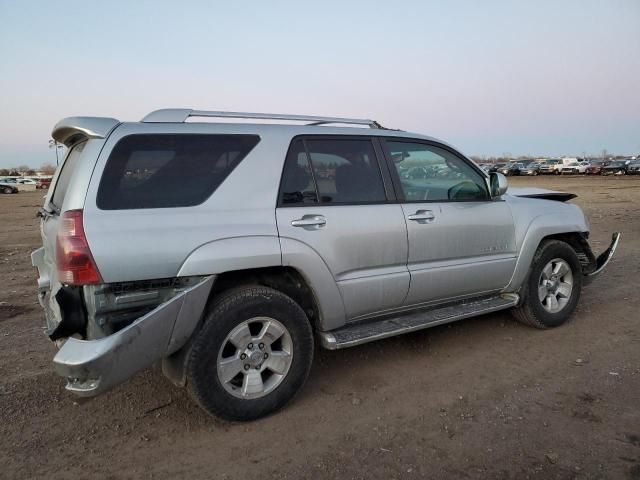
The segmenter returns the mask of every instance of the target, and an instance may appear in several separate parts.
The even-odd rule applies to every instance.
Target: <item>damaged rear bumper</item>
[[[94,396],[126,380],[139,371],[176,351],[185,344],[195,329],[202,315],[215,277],[210,276],[179,294],[142,316],[126,327],[106,337],[94,340],[81,340],[71,337],[66,340],[53,360],[56,372],[67,379],[66,389],[78,395],[87,397]]]

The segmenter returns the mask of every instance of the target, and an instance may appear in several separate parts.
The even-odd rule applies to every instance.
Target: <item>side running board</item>
[[[388,317],[350,324],[329,332],[318,332],[323,347],[332,350],[350,347],[447,323],[483,314],[510,308],[518,304],[519,298],[515,293],[499,295],[426,309],[409,312],[397,317]]]

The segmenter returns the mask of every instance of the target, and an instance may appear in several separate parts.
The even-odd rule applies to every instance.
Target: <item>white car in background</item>
[[[558,166],[558,170],[559,170],[561,174],[586,174],[587,167],[591,164],[587,161],[575,161],[566,165]]]

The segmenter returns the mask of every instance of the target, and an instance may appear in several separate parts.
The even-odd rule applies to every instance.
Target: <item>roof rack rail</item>
[[[366,119],[361,119],[299,115],[258,113],[238,112],[210,111],[186,109],[162,109],[151,112],[142,119],[142,122],[149,123],[182,123],[191,117],[206,117],[247,119],[276,120],[311,122],[307,125],[320,125],[334,123],[366,125],[372,128],[382,129],[383,128],[377,121]]]

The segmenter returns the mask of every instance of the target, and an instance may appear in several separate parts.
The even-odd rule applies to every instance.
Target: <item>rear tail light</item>
[[[101,278],[89,248],[83,227],[82,210],[71,210],[64,213],[61,218],[56,243],[56,261],[59,281],[64,284],[71,285],[101,284]]]

